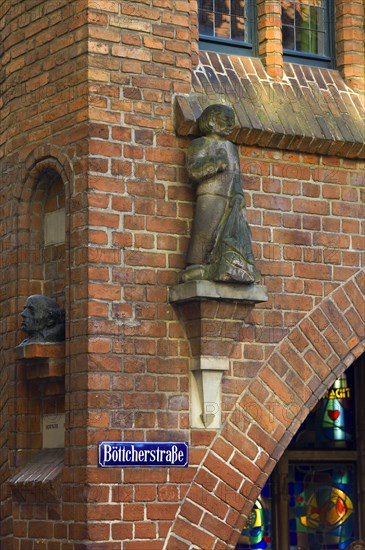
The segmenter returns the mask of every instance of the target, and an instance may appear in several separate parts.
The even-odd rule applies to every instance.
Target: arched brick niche
[[[19,329],[21,320],[20,315],[26,298],[33,294],[45,294],[56,298],[60,306],[68,311],[66,295],[69,249],[68,229],[67,224],[71,175],[70,164],[67,158],[54,147],[41,147],[30,155],[24,163],[25,178],[15,186],[15,195],[18,201],[16,232],[16,247],[14,260],[16,264],[16,316]],[[29,365],[18,360],[15,367],[16,371],[13,397],[15,402],[13,421],[15,435],[9,446],[11,464],[16,467],[23,466],[45,445],[42,436],[42,424],[44,415],[64,414],[64,380],[55,378],[46,383],[44,379],[34,379]],[[17,345],[27,336],[18,330]]]
[[[18,296],[21,300],[31,294],[47,294],[56,298],[63,307],[65,304],[64,290],[66,285],[65,276],[65,265],[68,246],[66,246],[69,232],[65,222],[69,217],[66,208],[70,191],[70,173],[68,160],[57,150],[48,151],[42,150],[33,152],[28,158],[25,163],[26,178],[22,185],[17,188],[16,193],[19,199],[17,222],[18,286]]]
[[[30,520],[29,507],[33,510],[34,517],[54,519],[61,517],[62,509],[59,499],[63,489],[61,484],[65,438],[63,429],[65,408],[65,388],[63,342],[57,351],[61,356],[45,354],[45,358],[26,354],[9,365],[11,412],[10,417],[9,458],[13,516],[18,519],[19,529],[14,531],[15,536],[22,537],[22,532],[27,532],[30,539],[40,537],[41,531],[33,533],[31,526],[27,526]],[[66,319],[69,319],[69,300],[67,295],[69,286],[69,210],[72,181],[71,163],[63,153],[53,146],[42,146],[32,152],[24,162],[22,169],[25,175],[23,181],[14,182],[15,196],[18,202],[16,217],[16,247],[14,257],[17,290],[14,294],[17,329],[16,338],[18,344],[27,336],[19,330],[21,321],[20,315],[26,298],[33,294],[44,294],[54,297],[66,311]],[[48,361],[62,363],[62,370],[47,370]],[[36,468],[45,475],[30,478]],[[33,481],[24,485],[21,480],[27,477]],[[52,480],[51,484],[46,480],[49,473]],[[49,432],[57,425],[57,432]]]
[[[276,347],[251,384],[245,389],[221,429],[214,438],[196,473],[164,546],[167,550],[186,550],[190,548],[225,550],[234,548],[245,521],[268,476],[288,445],[300,425],[324,393],[332,384],[365,350],[365,271],[361,271],[334,291],[325,299]]]
[[[30,201],[22,206],[26,211],[29,207],[29,214],[21,216],[19,232],[20,245],[19,250],[21,267],[22,265],[21,280],[25,278],[20,290],[22,295],[33,294],[45,294],[59,299],[60,305],[64,305],[65,267],[65,198],[64,185],[58,172],[50,166],[44,166],[42,170],[36,179]]]

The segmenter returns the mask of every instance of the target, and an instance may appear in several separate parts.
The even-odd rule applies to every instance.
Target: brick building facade
[[[291,61],[283,54],[280,0],[256,0],[256,51],[246,56],[199,43],[197,1],[148,0],[0,1],[1,160],[0,248],[1,260],[0,412],[1,550],[138,550],[233,549],[257,496],[301,423],[332,383],[365,352],[365,275],[364,14],[365,0],[333,0],[334,68]],[[227,103],[235,110],[237,124],[232,138],[239,147],[244,191],[255,256],[268,297],[263,302],[191,299],[181,304],[170,300],[184,266],[194,212],[194,192],[185,171],[185,151],[197,132],[197,120],[206,104]],[[23,339],[19,318],[26,298],[32,294],[50,294],[66,309],[66,343],[45,357],[19,357],[16,348]],[[98,468],[98,441],[188,441],[190,448],[188,468]],[[221,382],[220,427],[211,428],[192,423],[192,360],[203,356],[208,362],[223,357],[228,361]],[[45,417],[64,418],[65,428],[62,445],[53,445],[47,461],[36,462],[45,446]],[[28,472],[29,483],[18,474]]]

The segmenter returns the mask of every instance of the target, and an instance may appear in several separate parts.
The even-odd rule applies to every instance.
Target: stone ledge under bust
[[[210,300],[235,301],[251,303],[257,303],[264,302],[268,300],[267,290],[265,286],[254,284],[249,285],[237,284],[218,283],[204,280],[190,280],[170,288],[170,292],[169,299],[171,303],[180,303],[198,300]]]
[[[26,376],[28,380],[33,379],[56,377],[62,377],[65,373],[65,343],[42,342],[40,343],[36,343],[22,344],[16,347],[16,350],[20,359],[26,362]]]
[[[21,359],[42,358],[60,358],[64,357],[65,353],[65,342],[58,343],[48,342],[35,342],[37,343],[22,344],[16,347],[17,353]]]

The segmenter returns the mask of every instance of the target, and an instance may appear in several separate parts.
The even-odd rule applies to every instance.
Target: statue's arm
[[[193,141],[188,150],[187,155],[187,169],[190,179],[197,181],[205,179],[218,173],[222,172],[228,168],[228,158],[226,150],[222,147],[217,147],[215,143],[211,143],[205,138],[200,138]]]

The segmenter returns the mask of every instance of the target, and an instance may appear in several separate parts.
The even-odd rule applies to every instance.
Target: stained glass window
[[[229,41],[245,43],[251,42],[248,21],[249,15],[248,8],[249,0],[198,0],[199,32],[202,37],[207,37]]]
[[[301,426],[288,449],[280,460],[257,501],[242,532],[235,550],[265,549],[270,550],[342,550],[365,547],[365,531],[365,479],[359,453],[365,444],[365,401],[362,396],[365,385],[365,352],[347,371],[336,380]]]
[[[289,502],[289,550],[333,550],[348,548],[351,542],[355,540],[355,524],[354,503],[356,503],[355,490],[355,469],[354,464],[338,463],[310,463],[302,464],[290,463],[288,472]]]
[[[271,505],[271,484],[269,480],[266,484],[260,496],[256,502],[247,521],[246,525],[241,534],[236,550],[255,549],[265,549],[270,550],[274,547],[272,546]]]
[[[354,397],[353,374],[351,370],[348,374],[343,374],[326,393],[302,425],[292,442],[290,448],[295,449],[326,449],[330,448],[347,449],[353,449],[355,444],[354,427]]]
[[[284,50],[287,50],[325,56],[329,55],[328,27],[327,23],[329,18],[327,0],[290,0],[292,1],[281,0],[282,12],[282,24],[283,46]]]

